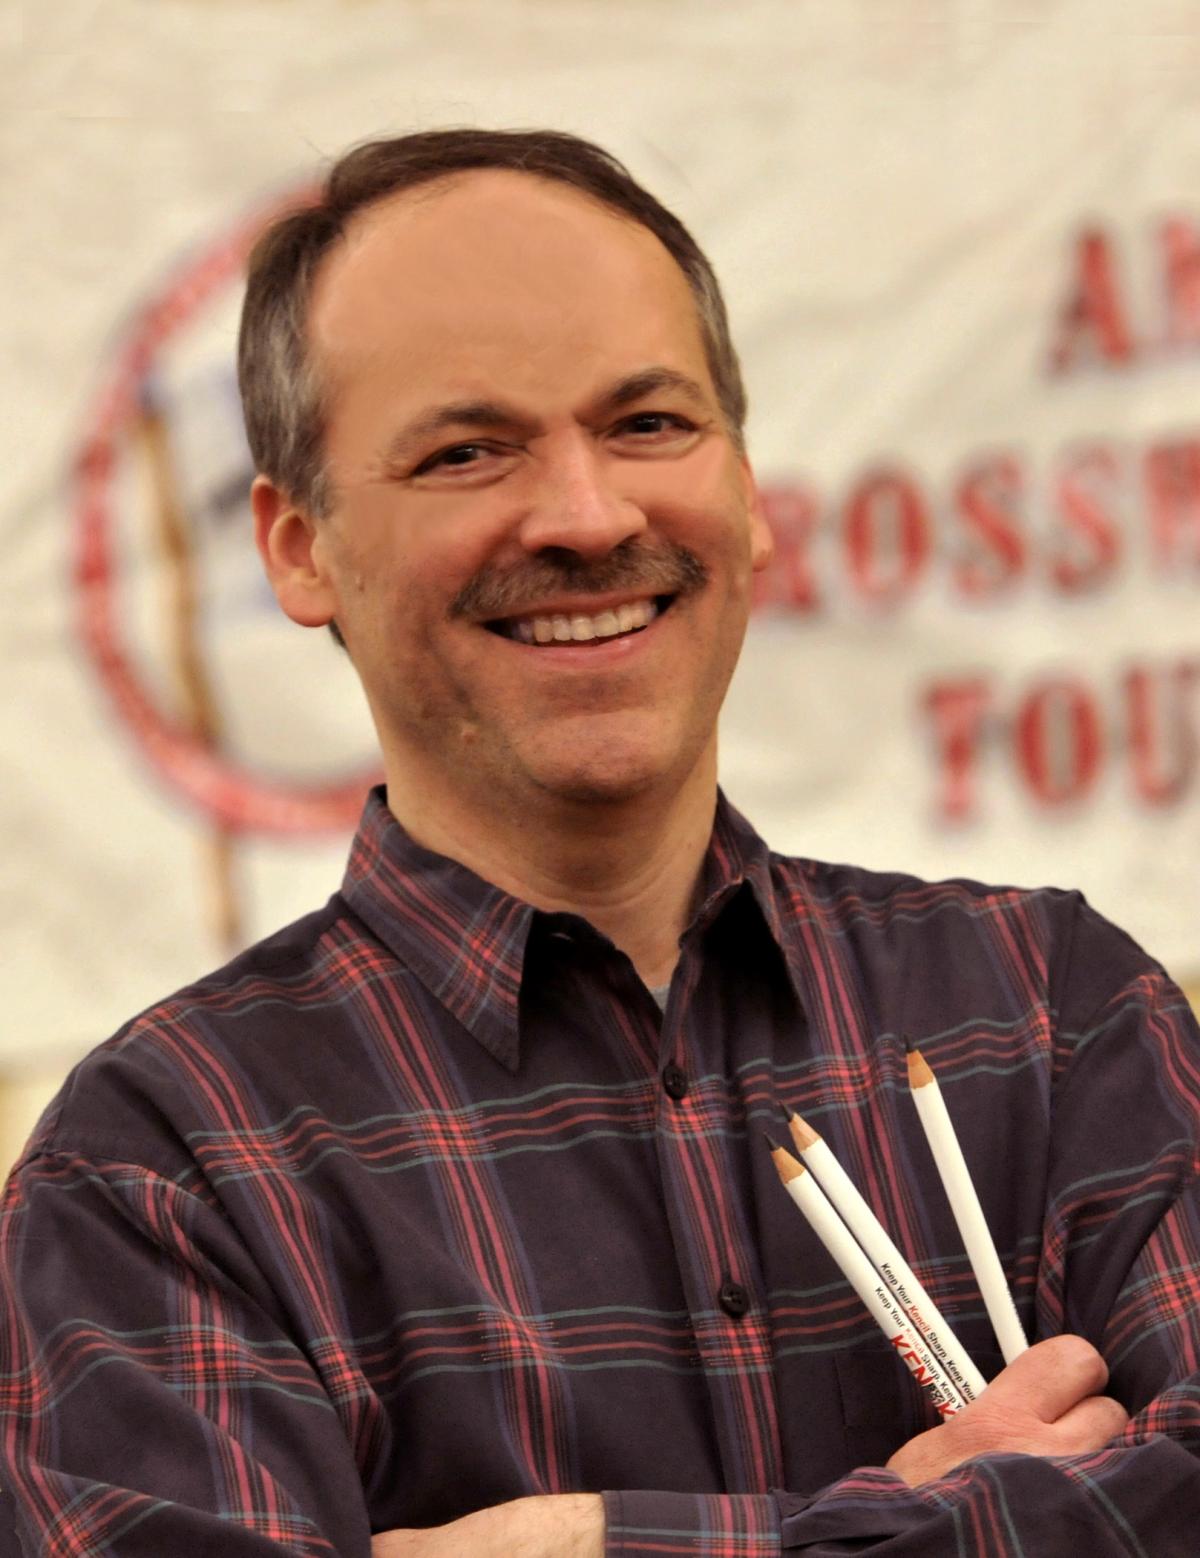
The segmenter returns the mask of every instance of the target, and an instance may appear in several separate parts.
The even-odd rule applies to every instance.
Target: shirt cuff
[[[934,1503],[894,1473],[882,1467],[861,1467],[812,1497],[784,1492],[778,1494],[782,1550],[803,1552],[849,1541],[860,1543],[918,1533],[928,1527]]]
[[[605,1558],[709,1558],[780,1558],[780,1514],[775,1498],[768,1495],[732,1495],[686,1494],[652,1491],[612,1491],[603,1493],[606,1525]]]

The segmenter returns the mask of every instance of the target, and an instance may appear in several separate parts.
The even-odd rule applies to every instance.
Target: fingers
[[[1016,1359],[991,1382],[981,1396],[960,1413],[911,1440],[888,1461],[889,1467],[913,1486],[921,1486],[980,1454],[1007,1453],[1052,1456],[1086,1453],[1101,1448],[1122,1433],[1129,1419],[1122,1405],[1099,1393],[1107,1382],[1108,1368],[1097,1350],[1079,1336],[1063,1335],[1035,1345]]]
[[[1128,1414],[1118,1402],[1107,1396],[1094,1396],[1086,1399],[1061,1416],[1053,1426],[1054,1437],[1062,1442],[1056,1453],[1063,1454],[1083,1453],[1100,1448],[1121,1434],[1129,1420]]]
[[[1097,1397],[1107,1383],[1108,1370],[1102,1355],[1089,1343],[1077,1335],[1060,1335],[1035,1344],[1011,1363],[989,1385],[983,1398],[999,1409],[1010,1398],[1020,1402],[1022,1410],[1048,1424],[1056,1422],[1087,1398]]]

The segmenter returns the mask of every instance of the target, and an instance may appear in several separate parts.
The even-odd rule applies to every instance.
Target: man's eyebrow
[[[513,410],[493,401],[478,400],[447,403],[427,410],[403,426],[388,442],[383,454],[384,464],[399,464],[429,440],[449,430],[471,431],[526,430],[532,425]]]
[[[662,366],[653,366],[624,377],[597,398],[597,405],[611,409],[617,409],[656,394],[666,391],[678,393],[700,409],[711,410],[711,398],[699,382],[678,370]]]

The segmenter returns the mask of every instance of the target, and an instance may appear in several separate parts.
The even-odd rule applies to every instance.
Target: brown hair
[[[709,261],[681,222],[633,179],[617,158],[588,141],[558,130],[502,131],[465,128],[428,131],[358,145],[333,164],[315,202],[282,217],[265,230],[251,256],[238,345],[238,372],[249,446],[257,469],[300,506],[319,518],[332,504],[323,459],[324,410],[321,386],[307,353],[307,310],[319,264],[357,212],[397,192],[472,169],[504,168],[571,185],[654,232],[679,265],[695,298],[708,365],[727,426],[740,448],[746,412],[746,397],[719,286]]]

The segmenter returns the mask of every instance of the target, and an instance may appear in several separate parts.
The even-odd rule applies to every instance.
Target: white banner
[[[723,781],[777,847],[924,874],[1078,886],[1183,976],[1200,968],[1198,689],[1200,675],[1200,7],[1163,0],[928,5],[925,0],[751,0],[737,7],[680,0],[317,4],[62,0],[9,13],[0,140],[5,189],[0,521],[10,584],[5,618],[4,936],[10,977],[2,1059],[90,1047],[138,1007],[323,899],[337,884],[349,831],[375,760],[353,672],[325,636],[296,630],[274,610],[252,551],[232,358],[242,254],[259,221],[355,139],[448,123],[568,128],[607,144],[692,227],[722,274],[751,392],[750,445],[779,544],[723,724]]]

